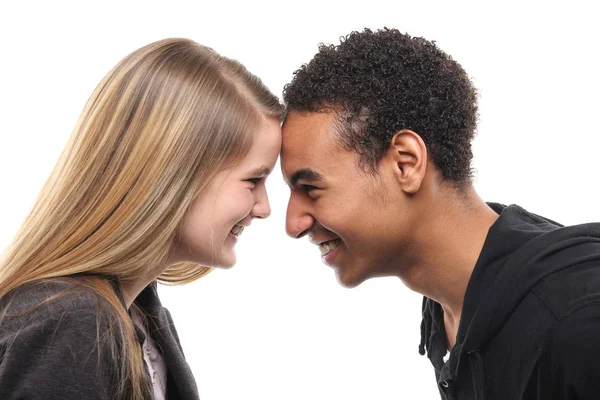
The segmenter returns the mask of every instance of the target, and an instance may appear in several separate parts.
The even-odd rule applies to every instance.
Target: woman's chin
[[[237,261],[235,253],[231,250],[230,254],[222,254],[216,262],[212,267],[216,268],[225,269],[229,269],[233,267],[236,263]]]

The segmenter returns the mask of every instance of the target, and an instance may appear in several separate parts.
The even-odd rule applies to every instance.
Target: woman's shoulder
[[[73,393],[69,398],[104,399],[113,398],[119,386],[118,370],[120,365],[117,340],[120,336],[114,332],[117,321],[116,312],[102,296],[92,288],[75,279],[52,278],[28,283],[14,290],[0,300],[0,362],[4,366],[0,371],[0,398],[7,394],[21,398],[62,398],[67,393]],[[31,381],[49,383],[39,387],[31,385]]]
[[[89,285],[85,285],[76,278],[50,278],[29,282],[11,291],[0,300],[0,332],[16,328],[20,330],[29,323],[39,324],[45,321],[50,323],[65,319],[80,318],[83,324],[87,321],[87,316],[101,316],[105,319],[110,320],[116,317],[116,312],[109,304],[107,300]]]

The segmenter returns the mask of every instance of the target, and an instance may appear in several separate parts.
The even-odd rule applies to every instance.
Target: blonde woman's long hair
[[[107,280],[96,276],[115,276],[120,282],[136,281],[148,276],[167,262],[186,210],[218,170],[243,158],[249,150],[262,118],[281,118],[282,108],[278,99],[238,62],[219,55],[211,49],[186,39],[167,39],[147,45],[133,52],[116,65],[99,84],[84,108],[72,135],[56,166],[39,195],[30,213],[0,261],[0,299],[22,284],[46,278],[86,275],[85,283],[109,302],[120,324],[121,398],[143,399],[148,389],[142,357],[131,320]],[[190,282],[206,274],[211,268],[189,263],[172,264],[158,279],[169,284]]]

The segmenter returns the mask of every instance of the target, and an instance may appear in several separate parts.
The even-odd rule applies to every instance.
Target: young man
[[[283,93],[288,112],[283,127],[282,170],[291,190],[286,223],[287,234],[295,238],[306,236],[321,249],[323,261],[335,269],[341,285],[352,287],[375,276],[397,276],[411,289],[424,295],[421,352],[431,359],[443,399],[600,399],[600,223],[566,227],[513,205],[485,204],[473,189],[471,181],[471,144],[477,120],[476,90],[461,66],[429,41],[386,29],[375,32],[367,30],[350,34],[337,46],[321,46],[318,54],[298,71]]]

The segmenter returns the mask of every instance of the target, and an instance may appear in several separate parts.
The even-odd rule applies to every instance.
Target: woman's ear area
[[[424,179],[427,168],[428,156],[427,149],[423,140],[418,134],[411,130],[402,130],[395,133],[390,141],[385,157],[386,165],[390,167],[397,183],[404,192],[408,194],[414,194],[419,190]]]

